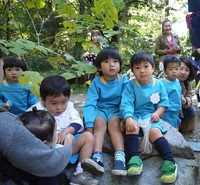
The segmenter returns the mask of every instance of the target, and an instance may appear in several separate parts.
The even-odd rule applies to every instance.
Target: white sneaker
[[[200,102],[198,102],[197,106],[199,109],[200,105]]]

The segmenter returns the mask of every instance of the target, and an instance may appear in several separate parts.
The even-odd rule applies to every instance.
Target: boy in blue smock
[[[30,107],[39,101],[39,99],[30,91],[30,87],[33,85],[29,83],[26,87],[22,87],[22,86],[19,82],[19,78],[22,74],[24,70],[25,72],[27,69],[26,63],[21,58],[17,57],[8,57],[4,59],[4,64],[3,68],[6,79],[5,79],[0,87],[0,106],[6,109],[10,112],[18,116],[18,117],[25,112]]]
[[[163,160],[162,165],[162,172],[161,183],[171,183],[175,181],[177,177],[178,169],[177,163],[176,164],[169,145],[167,140],[163,137],[163,133],[167,130],[161,125],[162,121],[161,117],[168,106],[168,97],[164,87],[161,81],[152,77],[152,73],[154,72],[155,64],[152,55],[144,51],[139,51],[132,56],[130,60],[131,68],[135,76],[135,79],[129,81],[126,86],[122,94],[120,109],[120,114],[125,121],[126,137],[125,144],[126,142],[129,157],[130,159],[128,163],[128,175],[140,175],[142,171],[143,167],[143,163],[140,157],[139,142],[139,135],[138,135],[140,128],[139,124],[146,124],[147,121],[150,121],[149,138],[161,156]]]
[[[168,95],[169,102],[169,106],[167,107],[165,111],[162,119],[167,122],[175,128],[178,128],[181,123],[181,121],[179,117],[180,112],[182,109],[182,89],[179,81],[178,78],[180,70],[180,64],[181,62],[179,58],[175,56],[171,55],[167,55],[164,59],[163,63],[164,65],[164,71],[166,76],[161,80],[163,84]]]
[[[95,61],[95,65],[98,69],[99,75],[95,77],[88,89],[87,98],[83,109],[85,125],[86,129],[94,134],[95,141],[94,152],[92,158],[96,165],[96,169],[99,169],[100,173],[104,173],[103,157],[102,152],[103,145],[104,141],[104,136],[107,130],[111,138],[112,143],[115,151],[115,158],[114,167],[112,171],[112,175],[120,175],[125,176],[127,173],[125,162],[124,144],[124,140],[121,129],[120,125],[119,112],[119,107],[121,99],[121,95],[125,85],[128,81],[125,76],[119,74],[121,69],[122,63],[122,59],[118,51],[111,48],[100,50],[97,56]],[[95,173],[95,169],[91,162],[85,159],[83,168],[88,169],[91,173]]]

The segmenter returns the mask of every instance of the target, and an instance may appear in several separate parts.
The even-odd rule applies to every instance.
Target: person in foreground
[[[192,82],[195,78],[196,76],[196,72],[190,60],[184,57],[180,57],[181,62],[181,66],[180,70],[179,77],[178,76],[182,89],[182,110],[180,116],[182,123],[178,130],[181,132],[193,132],[195,128],[195,112],[196,112],[195,108],[192,103],[192,97],[195,96],[195,92],[192,88]]]
[[[162,119],[172,125],[173,127],[178,129],[178,128],[181,123],[181,121],[179,117],[180,112],[182,109],[182,91],[178,78],[180,70],[180,64],[181,62],[179,58],[175,56],[171,55],[167,55],[164,59],[164,71],[166,76],[162,79],[161,80],[168,95],[169,103],[169,107],[167,107],[165,111]]]
[[[143,163],[140,157],[139,144],[139,139],[138,135],[140,128],[139,123],[144,124],[148,121],[150,121],[151,125],[149,132],[149,138],[161,156],[163,160],[162,165],[162,170],[161,183],[171,183],[175,181],[177,177],[178,171],[178,166],[175,161],[169,145],[163,134],[166,130],[162,125],[162,120],[161,118],[165,110],[168,105],[168,97],[164,87],[161,81],[152,77],[152,73],[154,72],[155,64],[153,58],[153,56],[145,51],[138,51],[131,57],[130,62],[131,68],[136,78],[128,82],[122,94],[120,109],[120,114],[125,121],[126,137],[125,141],[130,159],[128,163],[128,175],[141,175],[143,167]]]
[[[34,106],[32,111],[26,112],[20,116],[20,119],[26,128],[39,139],[49,146],[52,147],[63,147],[64,145],[56,145],[57,141],[57,136],[56,132],[57,126],[55,119],[48,111],[41,110],[37,110]],[[28,180],[31,184],[38,185],[46,185],[44,184],[53,185],[58,185],[57,177],[39,177],[27,174],[24,174]],[[68,137],[72,137],[74,136],[67,135],[65,139],[65,145],[67,143],[71,146],[73,145],[73,140],[66,141]],[[72,142],[70,143],[67,142]]]
[[[104,136],[108,128],[108,130],[115,152],[115,158],[114,167],[112,171],[112,175],[120,175],[125,176],[127,173],[125,162],[124,143],[124,139],[122,133],[122,129],[120,126],[119,112],[119,108],[121,97],[122,92],[127,81],[128,81],[125,76],[119,74],[121,69],[122,63],[122,59],[118,51],[111,48],[100,50],[95,61],[95,65],[99,71],[99,75],[93,80],[88,90],[87,97],[83,110],[85,125],[86,129],[94,134],[95,142],[94,152],[92,158],[98,165],[95,169],[90,163],[92,161],[85,160],[84,168],[94,173],[99,173],[96,169],[100,169],[101,174],[104,173],[103,156],[102,151],[104,140]]]
[[[25,112],[30,107],[39,101],[39,99],[30,91],[30,87],[33,85],[30,83],[25,87],[21,87],[23,86],[19,83],[19,78],[22,74],[24,70],[25,72],[27,69],[26,63],[19,57],[8,57],[4,59],[4,65],[3,67],[6,78],[0,87],[0,106],[1,106],[6,109],[10,112],[18,116],[18,117]]]
[[[57,123],[57,129],[58,139],[57,144],[63,144],[65,138],[68,134],[72,134],[74,136],[75,142],[72,156],[69,162],[70,164],[74,164],[78,161],[77,167],[71,180],[70,185],[74,185],[78,184],[85,185],[95,185],[100,184],[98,180],[92,178],[92,175],[88,172],[83,170],[81,166],[84,162],[83,160],[87,158],[87,160],[92,162],[95,166],[95,162],[91,158],[94,147],[94,136],[89,132],[83,132],[83,123],[78,111],[74,108],[74,104],[69,101],[70,95],[70,87],[67,81],[64,77],[56,75],[52,75],[54,76],[49,76],[43,79],[40,86],[40,102],[34,105],[26,111],[31,111],[34,106],[39,110],[45,110],[51,113],[54,117]]]
[[[65,146],[61,148],[51,148],[38,139],[24,127],[22,123],[18,118],[18,117],[2,108],[0,108],[0,158],[1,162],[5,162],[5,159],[14,167],[36,176],[41,177],[50,177],[55,176],[61,173],[67,165],[71,156],[72,152],[72,146]],[[9,185],[14,184],[12,180],[6,175],[4,169],[1,169],[1,172],[5,178],[0,180],[1,185],[7,184]],[[0,55],[0,84],[3,79],[3,60]]]

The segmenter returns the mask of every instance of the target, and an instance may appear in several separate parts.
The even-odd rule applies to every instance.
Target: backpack
[[[24,185],[23,181],[20,175],[15,167],[4,157],[0,154],[0,185],[2,181],[3,182],[6,183],[7,181],[11,179],[14,182],[18,185]],[[6,111],[5,109],[1,108],[0,109],[0,113]]]

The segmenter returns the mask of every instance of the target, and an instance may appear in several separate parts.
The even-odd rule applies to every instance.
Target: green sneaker
[[[178,166],[175,162],[175,165],[173,162],[166,160],[162,162],[162,171],[161,182],[164,183],[172,183],[176,181],[178,174]]]
[[[128,163],[128,174],[129,176],[136,175],[140,175],[142,172],[143,167],[143,163],[139,156],[135,156],[131,157],[131,158]]]

